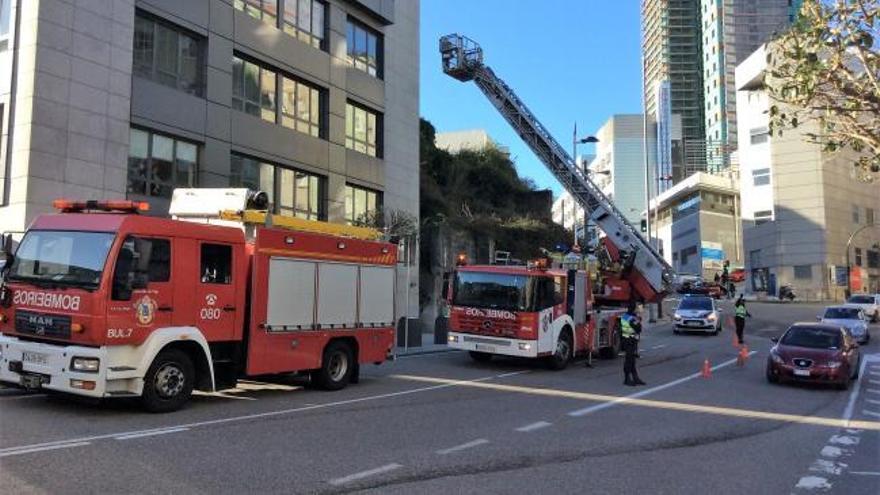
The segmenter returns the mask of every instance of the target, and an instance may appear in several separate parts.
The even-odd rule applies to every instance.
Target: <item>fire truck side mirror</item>
[[[0,242],[2,242],[2,250],[4,254],[5,258],[5,262],[3,266],[7,268],[11,265],[14,257],[13,252],[13,241],[12,234],[4,233]]]

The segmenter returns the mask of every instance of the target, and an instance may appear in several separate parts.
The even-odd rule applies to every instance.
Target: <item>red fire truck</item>
[[[564,369],[575,355],[591,356],[596,353],[605,358],[615,358],[620,349],[620,339],[617,329],[618,319],[623,310],[619,308],[602,308],[595,305],[590,277],[585,269],[548,269],[545,259],[525,266],[465,265],[460,257],[459,265],[450,280],[451,288],[449,300],[450,308],[448,343],[450,347],[467,350],[475,361],[489,361],[493,354],[534,358],[546,358],[553,369]]]
[[[396,245],[375,240],[377,231],[273,215],[247,208],[247,203],[265,203],[245,189],[175,190],[169,219],[137,214],[148,205],[125,201],[56,201],[60,213],[40,216],[32,224],[4,269],[0,300],[0,380],[18,385],[92,397],[140,397],[148,411],[174,411],[187,401],[193,389],[211,391],[234,387],[239,377],[304,371],[310,373],[312,381],[325,389],[338,389],[357,381],[360,363],[381,363],[391,356],[393,342]]]

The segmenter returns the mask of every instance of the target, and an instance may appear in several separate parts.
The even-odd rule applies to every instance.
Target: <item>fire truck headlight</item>
[[[88,372],[97,372],[99,369],[99,365],[100,361],[96,358],[74,357],[71,363],[71,369],[75,371]]]
[[[458,341],[458,336],[454,335],[449,335],[448,338],[448,342],[455,343],[459,342]]]
[[[531,349],[531,344],[529,343],[519,343],[518,346],[520,351],[527,351]]]

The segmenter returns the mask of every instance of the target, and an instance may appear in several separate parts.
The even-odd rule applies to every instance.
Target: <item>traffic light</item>
[[[646,233],[647,231],[647,221],[646,219],[642,219],[640,222],[640,228],[642,233]]]

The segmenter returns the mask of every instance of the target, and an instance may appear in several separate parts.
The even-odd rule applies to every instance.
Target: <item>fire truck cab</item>
[[[364,231],[243,210],[247,190],[189,190],[190,201],[211,209],[212,199],[222,199],[212,215],[172,219],[138,215],[140,204],[129,202],[57,202],[61,213],[39,216],[31,225],[4,271],[0,299],[0,382],[93,397],[141,397],[147,410],[172,411],[185,403],[193,389],[211,391],[235,386],[238,377],[306,371],[322,387],[336,390],[357,379],[360,363],[380,363],[390,357],[393,341],[396,245],[347,235]],[[231,201],[240,207],[223,211],[222,203]],[[261,220],[248,223],[249,214]]]
[[[530,358],[546,358],[553,369],[564,369],[576,355],[592,356],[595,352],[607,358],[616,357],[620,344],[616,321],[623,310],[615,308],[600,308],[594,305],[592,286],[588,272],[583,269],[547,269],[540,262],[529,266],[459,265],[450,280],[448,304],[450,308],[448,343],[450,347],[469,351],[472,358],[478,361],[488,361],[494,354]]]

